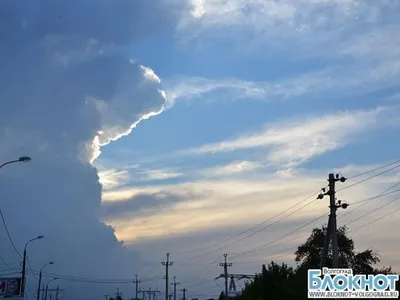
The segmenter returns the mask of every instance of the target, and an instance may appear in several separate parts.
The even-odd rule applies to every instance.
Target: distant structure
[[[227,296],[225,296],[224,292],[221,292],[220,296],[219,296],[218,300],[231,300],[236,299],[236,297],[241,293],[239,292],[229,292]]]

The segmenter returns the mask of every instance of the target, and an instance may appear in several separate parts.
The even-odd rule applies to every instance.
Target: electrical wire
[[[369,180],[377,177],[393,170],[400,167],[400,164],[397,165],[391,168],[374,175],[366,178],[364,179],[347,186],[344,187],[340,189],[336,190],[336,192],[348,189],[349,188],[353,187],[357,185],[365,182]]]
[[[6,262],[1,254],[0,255],[0,259],[4,265],[8,268],[10,268],[10,267]]]
[[[12,246],[17,254],[22,258],[21,254],[20,254],[15,245],[12,239],[7,226],[2,210],[0,208],[0,215],[5,229],[8,236],[8,238]]]
[[[308,232],[303,232],[303,233],[299,235],[294,237],[294,238],[284,241],[286,242],[280,243],[279,244],[269,247],[266,248],[268,249],[273,248],[284,245],[290,242],[298,239],[310,233]],[[243,261],[244,264],[245,263],[255,263],[259,261]],[[285,250],[281,250],[277,252],[278,255],[281,251],[287,251]],[[270,254],[272,255],[274,255],[277,253],[273,253],[275,254]],[[290,249],[294,247],[292,245],[292,247]],[[266,249],[262,249],[265,250],[267,250]],[[269,254],[270,255],[266,255],[269,256],[271,255]],[[238,262],[241,263],[243,263],[242,262]],[[294,248],[296,248],[295,246]]]
[[[326,213],[322,215],[301,226],[286,234],[272,241],[262,245],[258,247],[245,252],[243,252],[239,254],[232,257],[232,259],[248,254],[259,250],[265,248],[265,246],[267,246],[293,233],[322,218],[328,215],[327,213]]]
[[[261,246],[241,254],[233,256],[232,258],[236,258],[243,255],[247,254],[251,252],[260,250],[266,246],[275,242],[285,237],[315,221],[327,215],[325,214],[308,223],[281,237]],[[256,225],[245,231],[237,234],[234,238],[253,229],[258,227],[272,219],[273,219],[289,210],[317,194],[313,194],[313,195],[302,201],[297,203],[291,207],[277,215],[261,223]],[[396,166],[357,182],[342,189],[341,190],[349,188],[362,183],[386,173],[399,167],[400,165],[396,165]],[[359,174],[349,178],[355,178],[378,170],[395,164],[400,162],[400,160],[373,169]],[[384,193],[395,187],[393,186],[380,194],[374,197],[367,199],[362,200],[356,203],[366,202],[373,199],[396,192],[396,190],[388,193]],[[205,247],[199,248],[197,249],[202,249],[210,247],[216,244],[222,243],[224,241],[231,239],[232,237]],[[217,249],[218,250],[211,251],[211,253],[217,251],[222,249]],[[197,257],[205,256],[204,254]],[[301,236],[294,238],[295,240]],[[229,245],[221,248],[229,247]],[[255,234],[253,232],[250,236]],[[231,244],[235,244],[235,242]],[[209,271],[205,272],[208,273]]]
[[[383,208],[391,203],[392,203],[399,200],[400,199],[400,195],[399,197],[397,197],[388,202],[373,210],[369,212],[364,214],[356,219],[353,220],[347,223],[346,226],[359,220],[371,214],[376,212],[378,210]]]
[[[400,163],[400,159],[395,161],[394,161],[390,163],[384,165],[367,171],[362,173],[360,173],[356,175],[352,176],[346,179],[352,179],[368,174],[373,172],[384,168],[395,164]]]
[[[174,254],[182,254],[190,252],[195,252],[201,250],[207,249],[225,242],[240,236],[246,233],[263,225],[281,215],[295,207],[315,196],[320,192],[317,192],[296,203],[290,207],[274,216],[267,219],[235,235],[209,245],[182,252],[176,253]]]
[[[350,233],[356,231],[369,225],[385,218],[399,211],[400,211],[400,206],[399,208],[387,214],[382,216],[367,223],[356,228],[349,231],[347,232]]]
[[[176,253],[174,254],[182,254],[190,252],[194,252],[205,249],[210,248],[240,236],[258,227],[263,225],[288,211],[306,201],[312,197],[318,194],[319,192],[313,194],[305,199],[297,203],[280,213],[266,220],[235,235],[214,243],[213,244],[182,252]],[[353,179],[373,172],[393,165],[398,164],[398,165],[374,175],[359,181],[336,191],[344,190],[362,183],[386,173],[400,167],[400,159],[395,161],[378,167],[358,174],[348,178],[349,179]],[[224,249],[228,247],[238,243],[268,228],[278,222],[274,222],[265,228],[255,232],[251,234],[222,247],[218,248],[191,258],[189,260],[200,258]],[[286,217],[279,220],[285,219]],[[291,214],[287,215],[290,216]]]
[[[274,225],[287,218],[301,210],[317,201],[317,199],[314,199],[314,200],[302,206],[298,209],[294,211],[287,215],[286,215],[272,223],[246,236],[227,245],[202,254],[191,258],[191,259],[195,259],[206,256],[208,255],[224,249],[247,239],[255,235],[256,234],[266,230]],[[282,214],[290,209],[290,208],[267,220],[268,221],[273,219],[277,216]],[[302,201],[291,207],[292,208],[305,201],[306,200],[302,200]],[[308,199],[317,194],[318,193],[314,193],[313,195],[307,198]]]
[[[26,258],[29,269],[31,273],[34,277],[36,279],[38,279],[34,273],[30,263],[29,257],[27,256]]]
[[[102,279],[88,278],[71,276],[61,275],[61,274],[42,272],[43,276],[48,277],[57,277],[57,278],[69,281],[79,282],[96,283],[110,283],[132,284],[132,279]],[[153,278],[141,279],[141,282],[149,282],[159,280],[164,278],[162,277],[155,277]],[[39,274],[39,271],[35,270],[33,271],[37,274]]]
[[[391,186],[382,192],[375,196],[364,200],[353,203],[350,205],[358,205],[358,208],[362,207],[366,205],[370,202],[378,198],[391,194],[395,192],[400,191],[400,189],[394,191],[388,192],[392,189],[399,185],[400,185],[400,181],[395,184]],[[350,211],[344,214],[339,216],[338,219],[341,218],[342,218],[354,212],[354,210],[350,210]],[[360,204],[362,205],[359,205]]]
[[[376,196],[362,200],[356,201],[357,202],[352,202],[350,203],[352,206],[356,204],[368,202],[371,200],[372,200],[388,195],[398,192],[400,192],[400,189],[395,190],[390,192],[385,192],[382,194],[380,194]],[[400,185],[400,182],[399,183]]]

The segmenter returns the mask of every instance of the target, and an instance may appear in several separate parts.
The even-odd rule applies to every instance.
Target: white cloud
[[[333,29],[336,24],[336,30],[345,24],[348,26],[356,25],[360,23],[374,23],[383,20],[386,12],[398,8],[399,4],[394,1],[370,1],[348,0],[339,1],[329,0],[289,0],[285,1],[269,0],[251,0],[247,1],[237,0],[205,0],[201,1],[192,1],[192,13],[185,15],[180,26],[200,26],[204,29],[217,29],[232,26],[250,28],[258,33],[265,33],[272,34],[275,29],[275,36],[281,35],[283,30],[289,30],[307,32],[321,30],[326,30]]]
[[[154,90],[148,89],[150,87],[154,87],[160,83],[160,81],[156,74],[149,68],[139,65],[143,78],[141,79],[137,78],[137,85],[143,89],[138,92],[138,87],[132,84],[132,78],[125,78],[119,83],[115,93],[114,98],[106,101],[88,97],[87,102],[94,105],[100,113],[101,117],[102,126],[95,137],[87,145],[89,160],[92,163],[98,158],[101,153],[100,149],[110,143],[130,134],[137,124],[144,120],[162,113],[165,100],[165,93],[159,89],[155,90],[159,97],[154,97]],[[153,102],[147,101],[147,107],[140,112],[134,113],[138,106],[136,102],[132,101],[134,97],[138,97],[150,99],[159,99]]]
[[[161,82],[160,78],[156,75],[152,69],[147,67],[141,66],[141,68],[143,71],[144,77],[149,80],[153,81],[157,83],[161,83]]]
[[[259,162],[253,161],[236,161],[230,163],[226,165],[216,167],[203,170],[200,173],[208,177],[230,176],[231,175],[241,174],[254,171],[263,167],[263,164]]]
[[[246,100],[253,99],[265,101],[280,100],[280,101],[292,98],[304,99],[306,95],[309,99],[322,98],[326,92],[333,96],[344,95],[348,97],[370,92],[384,88],[397,86],[400,76],[400,57],[392,57],[388,56],[388,60],[365,60],[345,66],[337,67],[332,67],[321,70],[269,81],[251,81],[234,78],[226,78],[210,79],[199,77],[178,77],[170,79],[166,84],[166,94],[167,108],[171,108],[176,101],[185,100],[201,99],[206,96],[208,100],[221,99],[226,99],[235,100],[242,99]],[[348,48],[347,53],[353,55],[356,49]]]
[[[12,0],[0,6],[3,13],[0,22],[6,33],[1,35],[0,64],[0,96],[2,103],[0,122],[0,144],[5,145],[1,150],[0,159],[6,161],[25,155],[32,156],[32,161],[26,164],[15,164],[1,170],[0,191],[6,201],[2,201],[1,207],[16,248],[22,253],[24,245],[32,238],[43,234],[45,238],[29,245],[28,255],[32,269],[37,270],[46,262],[53,259],[54,265],[46,267],[45,271],[71,276],[91,278],[128,278],[128,287],[97,285],[94,290],[84,283],[77,285],[63,279],[59,286],[68,290],[69,297],[98,297],[118,287],[126,294],[130,292],[132,272],[140,272],[140,255],[126,248],[116,237],[112,228],[100,221],[98,213],[101,206],[102,183],[107,188],[114,188],[128,180],[128,173],[111,170],[100,172],[89,162],[98,156],[101,147],[129,133],[138,122],[160,112],[165,100],[153,71],[136,63],[131,65],[119,47],[131,46],[137,40],[166,27],[169,22],[165,13],[167,9],[160,1],[145,2],[139,5],[136,1],[109,1],[97,0],[86,3],[65,1],[39,1],[33,6],[22,7]],[[7,262],[18,267],[19,273],[21,259],[13,249],[4,230],[0,230],[1,254]],[[34,294],[37,284],[34,277],[28,274],[27,285],[28,299]],[[82,10],[86,4],[92,7],[82,15],[75,12]],[[17,26],[24,23],[23,28]]]
[[[125,214],[107,217],[107,222],[115,227],[118,236],[128,242],[140,242],[144,239],[179,236],[218,228],[222,230],[230,227],[247,227],[273,216],[317,192],[326,185],[327,170],[303,170],[297,172],[295,176],[284,177],[270,173],[262,175],[258,174],[256,178],[246,179],[226,179],[196,180],[185,183],[129,188],[125,188],[118,191],[112,191],[104,193],[104,201],[121,201],[127,203],[134,200],[135,195],[154,195],[161,194],[183,196],[181,201],[171,202],[163,206],[150,206],[132,211],[126,210]],[[338,192],[341,198],[351,204],[355,202],[376,195],[400,179],[398,175],[390,175],[382,176],[363,184]],[[311,204],[287,219],[294,220],[301,218],[313,218],[327,212],[327,199]],[[382,201],[390,201],[390,195],[385,198],[377,199],[364,208],[349,207],[348,211],[356,210],[353,214],[340,220],[341,224],[350,221],[359,215],[378,207]],[[349,177],[355,174],[347,174],[346,170],[361,172],[376,166],[347,166],[338,169],[344,176]],[[314,199],[316,195],[286,213],[288,214]],[[348,180],[342,187],[349,185],[365,177]],[[367,218],[351,225],[354,228],[371,219]],[[381,212],[390,210],[389,206]],[[339,216],[347,211],[340,211]],[[320,224],[327,221],[321,219]]]
[[[185,99],[200,98],[206,94],[218,91],[225,92],[230,99],[258,99],[266,101],[278,98],[285,98],[303,95],[315,89],[323,89],[329,87],[330,83],[330,78],[326,75],[329,75],[327,71],[323,71],[312,74],[308,74],[295,78],[288,79],[277,82],[258,82],[242,80],[233,78],[219,79],[209,79],[198,77],[179,77],[171,80],[166,84],[167,88],[166,90],[168,106],[170,107],[179,99]]]
[[[225,152],[257,148],[265,148],[268,152],[267,157],[268,161],[275,164],[293,166],[308,160],[313,157],[329,151],[335,150],[343,147],[347,144],[352,142],[352,138],[356,135],[381,126],[387,126],[390,121],[388,117],[393,111],[391,107],[382,108],[366,111],[361,110],[355,111],[347,111],[305,119],[289,120],[282,120],[275,124],[267,124],[264,131],[253,133],[249,133],[236,138],[181,151],[179,154],[196,155]]]
[[[180,177],[184,174],[177,172],[175,172],[167,170],[159,169],[160,170],[153,169],[155,170],[148,170],[139,172],[138,175],[139,175],[141,180],[149,181],[156,180],[164,180],[176,178]]]
[[[110,170],[105,170],[99,171],[98,176],[99,174],[99,181],[102,185],[104,190],[115,188],[119,186],[127,183],[130,182],[131,177],[129,172],[125,170],[118,171],[114,169],[108,169]]]
[[[227,41],[235,43],[231,50],[247,55],[261,54],[264,58],[272,54],[286,53],[289,60],[304,59],[314,59],[318,56],[330,59],[344,54],[343,49],[347,50],[359,48],[372,38],[369,35],[377,30],[382,31],[382,35],[378,39],[384,42],[376,47],[381,48],[390,44],[390,50],[383,50],[383,53],[397,51],[395,42],[400,25],[397,16],[400,10],[400,5],[398,1],[352,0],[250,0],[246,1],[238,0],[211,0],[195,1],[187,0],[192,5],[182,16],[178,29],[184,40],[189,41],[185,45],[207,47],[222,41]],[[376,49],[364,48],[360,52],[385,59]]]

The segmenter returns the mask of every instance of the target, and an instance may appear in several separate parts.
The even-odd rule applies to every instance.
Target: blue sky
[[[3,172],[0,189],[8,200],[2,207],[16,244],[20,247],[33,236],[43,234],[48,238],[30,250],[33,268],[37,269],[51,256],[56,262],[51,271],[65,276],[60,284],[67,288],[70,299],[94,299],[119,288],[127,296],[133,296],[132,277],[136,272],[151,287],[163,290],[163,269],[160,263],[169,251],[174,265],[171,270],[191,297],[217,296],[223,284],[213,279],[221,273],[219,264],[225,252],[234,264],[232,272],[253,274],[272,259],[293,264],[294,247],[304,241],[313,228],[327,222],[323,217],[301,229],[304,224],[328,212],[327,200],[314,202],[269,228],[247,237],[257,229],[226,241],[222,241],[278,214],[324,187],[328,173],[335,171],[349,177],[399,159],[400,71],[398,1],[320,0],[173,0],[66,3],[43,0],[35,8],[8,2],[0,5],[2,28],[11,28],[2,37],[1,70],[0,95],[3,106],[1,140],[5,146],[0,155],[4,161],[20,153],[34,157],[31,164],[10,168]],[[340,226],[349,223],[350,231],[381,216],[388,216],[351,233],[359,249],[374,248],[382,254],[382,264],[400,269],[398,236],[392,229],[400,214],[387,215],[399,207],[396,202],[378,208],[396,196],[398,192],[377,199],[364,206],[348,207],[350,213],[338,221]],[[400,180],[398,168],[338,193],[338,197],[351,203],[377,195]],[[12,270],[18,269],[19,258],[9,244],[0,247],[0,252]],[[98,286],[83,277],[119,281]],[[34,290],[37,279],[29,274],[28,284],[30,291]],[[67,275],[82,278],[74,284]],[[350,179],[344,186],[354,183],[357,179]],[[18,219],[24,215],[24,226]]]

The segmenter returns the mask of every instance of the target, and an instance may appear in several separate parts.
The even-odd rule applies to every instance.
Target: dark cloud
[[[103,218],[109,219],[113,219],[118,218],[118,219],[131,218],[137,214],[143,215],[143,209],[150,208],[160,209],[163,207],[169,206],[174,203],[178,202],[185,201],[185,198],[174,195],[163,194],[159,193],[153,194],[141,194],[136,196],[129,200],[122,201],[106,202],[103,203],[101,209],[101,214]]]
[[[69,275],[99,278],[132,278],[140,258],[136,253],[127,249],[116,239],[113,229],[98,220],[101,201],[101,186],[98,181],[97,170],[86,161],[93,151],[89,148],[99,129],[103,131],[102,139],[103,144],[116,139],[129,130],[130,126],[149,113],[161,111],[164,101],[159,83],[145,78],[143,68],[123,55],[123,46],[147,37],[152,34],[159,34],[173,25],[174,8],[165,6],[162,1],[63,1],[44,0],[40,1],[1,1],[0,6],[0,37],[2,46],[0,50],[0,129],[0,161],[7,161],[26,154],[33,158],[31,163],[10,165],[0,169],[0,187],[1,207],[16,245],[21,253],[25,242],[38,235],[44,235],[45,239],[29,244],[29,256],[34,270],[50,260],[54,260],[56,265],[47,267],[46,271]],[[5,231],[0,229],[0,252],[9,265],[18,267],[21,260],[8,242]],[[61,287],[69,288],[69,295],[94,296],[110,289],[103,285],[90,289],[83,285],[60,282]],[[33,277],[28,277],[28,288],[33,291],[36,283]]]
[[[198,193],[191,191],[186,191],[182,188],[179,193],[169,192],[167,191],[150,193],[143,192],[129,199],[118,201],[104,201],[101,208],[101,213],[102,217],[108,220],[112,220],[119,219],[117,220],[130,219],[136,215],[142,216],[146,214],[146,209],[152,209],[159,210],[173,206],[175,204],[182,202],[190,202],[205,198],[212,193],[205,191]]]

